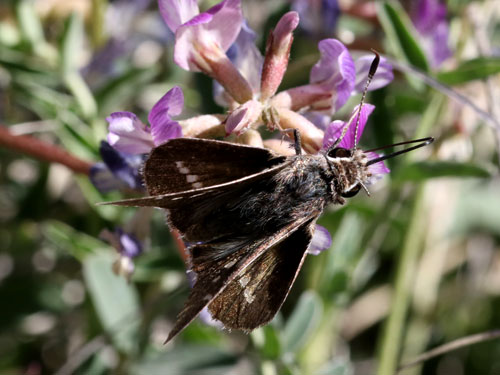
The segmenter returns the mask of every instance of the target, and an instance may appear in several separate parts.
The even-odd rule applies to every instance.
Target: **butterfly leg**
[[[300,155],[302,153],[301,144],[301,138],[299,130],[295,128],[291,128],[287,129],[282,129],[281,132],[286,133],[293,132],[295,143],[294,141],[293,147],[295,151],[296,155]],[[293,145],[289,146],[292,147],[292,146]]]

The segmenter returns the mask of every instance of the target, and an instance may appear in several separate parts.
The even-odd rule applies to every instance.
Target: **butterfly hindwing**
[[[278,230],[275,235],[259,239],[247,239],[242,243],[235,241],[231,247],[225,243],[203,244],[193,246],[190,250],[192,255],[192,270],[197,274],[197,279],[185,304],[183,309],[178,316],[177,320],[167,339],[167,343],[190,323],[201,311],[205,307],[213,302],[238,275],[242,274],[248,267],[252,267],[254,262],[263,254],[269,250],[274,248],[276,244],[284,241],[298,230],[302,231],[299,238],[303,237],[303,223],[309,223],[317,217],[319,212],[307,217],[302,218]],[[300,265],[301,259],[293,268],[294,276]],[[287,291],[295,277],[288,277]],[[278,251],[285,251],[285,246],[280,246]],[[289,275],[293,272],[289,271],[285,274]],[[285,292],[283,299],[287,296]],[[274,305],[281,305],[282,302]]]
[[[312,223],[310,221],[303,224],[287,238],[268,249],[248,267],[242,272],[212,301],[208,307],[213,318],[222,322],[225,328],[250,331],[271,321],[278,311],[286,298],[306,256],[307,251],[312,235]]]
[[[222,184],[250,176],[277,165],[283,162],[285,158],[274,154],[266,149],[258,148],[219,141],[190,138],[177,138],[169,141],[153,149],[145,165],[144,172],[144,178],[149,194],[153,196],[193,190]]]

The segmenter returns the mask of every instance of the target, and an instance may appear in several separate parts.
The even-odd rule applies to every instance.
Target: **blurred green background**
[[[369,93],[367,102],[377,105],[361,142],[365,148],[426,136],[436,137],[434,145],[389,162],[392,172],[371,188],[372,197],[360,194],[343,207],[331,207],[318,221],[333,234],[333,247],[316,257],[310,255],[281,312],[272,323],[251,333],[222,332],[197,320],[169,345],[162,345],[189,291],[182,263],[161,212],[94,205],[126,196],[118,192],[101,195],[86,178],[62,166],[41,161],[0,146],[0,374],[8,374],[322,374],[393,374],[397,366],[432,348],[468,335],[500,328],[500,233],[499,124],[500,34],[500,6],[498,1],[451,1],[447,2],[450,46],[454,55],[437,68],[429,68],[428,55],[404,8],[398,3],[355,3],[340,1],[342,11],[335,28],[322,35],[341,39],[351,50],[375,48],[404,66],[415,65],[427,76],[451,86],[454,92],[446,94],[427,85],[422,76],[395,71],[395,79],[388,87]],[[98,148],[107,131],[106,116],[115,111],[133,111],[145,120],[152,105],[172,86],[181,85],[186,98],[182,117],[222,111],[213,101],[210,78],[184,71],[172,63],[174,37],[161,20],[155,1],[57,0],[18,1],[2,0],[0,7],[0,124],[16,135],[30,135],[63,148],[89,163],[100,161]],[[400,373],[405,374],[500,374],[500,339],[454,350]],[[112,273],[111,266],[118,254],[98,237],[102,230],[128,226],[137,224],[147,249],[136,261],[136,270],[130,283]],[[295,34],[290,65],[282,88],[307,83],[309,69],[318,57],[315,36],[299,29]],[[258,35],[261,51],[270,28],[291,5],[284,1],[243,1],[244,14]],[[344,119],[360,99],[357,95],[334,118]],[[461,94],[491,116],[487,120],[457,96]],[[217,2],[202,1],[202,10]]]

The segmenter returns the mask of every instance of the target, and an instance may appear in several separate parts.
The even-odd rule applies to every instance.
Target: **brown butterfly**
[[[127,206],[151,206],[166,209],[169,225],[179,231],[188,246],[190,257],[189,269],[196,274],[196,280],[187,301],[167,339],[167,342],[184,329],[206,306],[214,319],[220,321],[226,328],[250,331],[269,322],[276,314],[285,300],[306,256],[318,217],[330,203],[343,204],[346,198],[356,195],[372,177],[370,166],[386,159],[431,143],[434,139],[426,138],[392,145],[387,147],[419,142],[415,146],[384,156],[369,160],[369,154],[355,147],[350,149],[338,147],[341,137],[329,148],[316,154],[301,154],[300,134],[295,130],[295,156],[282,156],[265,149],[213,140],[186,138],[173,139],[153,149],[144,167],[144,180],[150,196],[108,203]],[[378,62],[378,55],[372,64],[369,79],[373,78]]]

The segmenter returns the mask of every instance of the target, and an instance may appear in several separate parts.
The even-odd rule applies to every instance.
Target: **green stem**
[[[392,375],[396,372],[398,357],[399,357],[406,315],[410,299],[411,289],[415,274],[417,259],[421,245],[421,241],[424,229],[423,206],[423,185],[420,185],[417,189],[415,196],[407,234],[398,264],[395,285],[395,291],[389,317],[386,323],[384,330],[379,358],[378,375]]]

